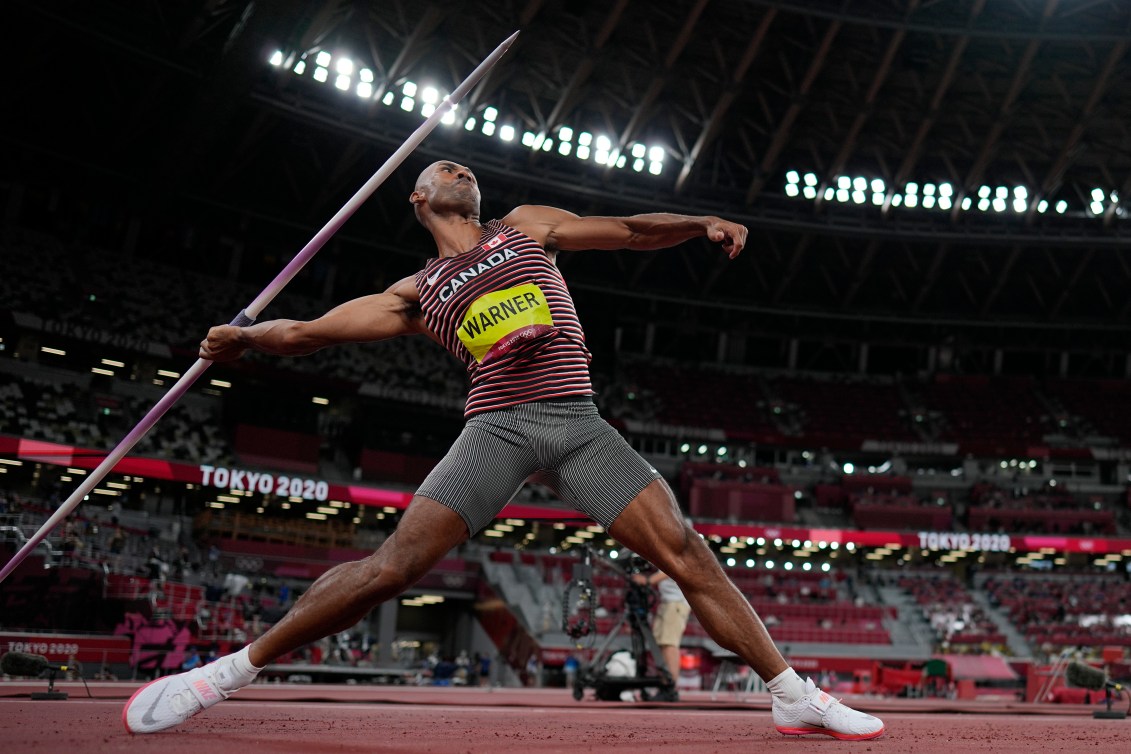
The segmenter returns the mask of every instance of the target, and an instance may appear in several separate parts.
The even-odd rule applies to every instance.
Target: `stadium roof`
[[[334,0],[257,3],[212,0],[178,3],[116,1],[58,6],[20,1],[0,10],[15,41],[8,84],[9,170],[21,181],[54,180],[93,186],[103,178],[123,179],[149,202],[163,196],[319,228],[418,123],[428,98],[442,97],[509,32],[523,30],[514,48],[460,109],[458,121],[438,131],[346,230],[422,256],[427,250],[404,200],[418,169],[433,158],[459,157],[480,175],[488,217],[523,202],[552,203],[580,213],[625,213],[655,209],[725,215],[752,227],[749,252],[735,264],[695,243],[665,255],[578,255],[566,261],[571,284],[590,293],[640,291],[648,303],[747,331],[788,328],[930,328],[939,336],[964,329],[1061,333],[1066,343],[1088,330],[1096,341],[1123,339],[1131,314],[1127,219],[1119,199],[1131,193],[1131,59],[1131,4],[1114,0],[910,0],[751,0],[436,2]]]

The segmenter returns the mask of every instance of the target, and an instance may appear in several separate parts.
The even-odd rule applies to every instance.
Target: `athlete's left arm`
[[[731,259],[737,257],[744,247],[748,232],[745,226],[713,216],[692,216],[664,213],[653,213],[622,217],[589,216],[583,217],[557,208],[534,205],[516,207],[502,221],[534,238],[552,255],[559,251],[596,249],[601,250],[652,250],[670,247],[696,237],[705,237],[721,245]]]

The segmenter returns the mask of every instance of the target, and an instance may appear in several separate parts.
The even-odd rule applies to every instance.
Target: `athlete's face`
[[[481,197],[478,185],[474,175],[469,168],[451,161],[437,161],[424,170],[418,178],[412,200],[414,204],[423,199],[433,211],[438,213],[453,212],[458,214],[478,216],[479,212]]]

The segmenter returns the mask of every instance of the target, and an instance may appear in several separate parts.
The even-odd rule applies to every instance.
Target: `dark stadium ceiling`
[[[417,171],[430,160],[451,156],[475,168],[485,192],[484,216],[500,215],[519,202],[553,203],[583,214],[666,210],[723,215],[751,226],[750,250],[735,264],[697,242],[663,254],[576,255],[564,261],[571,284],[586,292],[640,293],[639,310],[690,311],[733,328],[803,319],[831,328],[889,321],[911,327],[984,328],[1102,333],[1121,341],[1131,318],[1131,223],[1117,199],[1131,193],[1131,3],[1124,0],[839,0],[680,0],[374,1],[272,2],[119,0],[93,3],[6,2],[3,9],[16,66],[6,79],[6,173],[24,182],[123,179],[148,201],[161,197],[319,228],[420,121],[420,93],[429,85],[447,93],[508,33],[522,29],[516,45],[460,109],[461,123],[440,128],[344,231],[420,257],[428,250],[405,201]],[[605,137],[633,163],[632,144],[662,148],[662,170],[615,168],[576,158],[582,131]],[[371,97],[334,87],[337,60],[351,60],[354,88],[360,67],[373,72]],[[487,107],[516,132],[512,142],[481,133]],[[332,55],[327,83],[312,79],[319,51]],[[415,113],[399,108],[408,81],[417,85]],[[519,143],[525,131],[553,147],[537,151]],[[573,154],[559,155],[566,125]],[[790,181],[810,196],[787,196]]]

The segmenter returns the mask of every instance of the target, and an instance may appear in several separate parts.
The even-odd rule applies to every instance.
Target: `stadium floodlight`
[[[908,182],[905,187],[905,195],[916,195],[918,192],[918,185],[914,182]]]
[[[537,135],[530,131],[525,131],[522,136],[521,141],[521,145],[528,147],[533,147]]]
[[[874,193],[882,194],[885,190],[885,185],[883,180],[879,178],[876,178],[871,181],[871,188]]]
[[[331,56],[328,52],[323,50],[316,54],[315,61],[318,66],[324,67],[328,67],[331,61]]]
[[[995,212],[1000,212],[1004,211],[1006,207],[1006,203],[1004,198],[1000,197],[996,197],[993,201],[992,206]]]
[[[491,136],[495,133],[496,127],[495,123],[492,121],[484,121],[481,130],[483,134],[487,136]]]
[[[904,198],[904,204],[908,207],[912,208],[917,206],[918,202],[918,198],[917,194],[913,193],[907,193]]]
[[[497,119],[498,113],[497,108],[489,106],[484,109],[483,116],[484,120],[489,122],[493,122]]]
[[[663,162],[665,155],[665,148],[658,146],[654,146],[649,149],[648,154],[650,161],[655,162]]]
[[[547,138],[543,142],[541,147],[542,151],[546,152],[550,151],[553,147],[554,143],[552,139]]]
[[[571,140],[573,136],[573,129],[567,126],[562,126],[558,132],[558,137],[560,141],[567,142]]]
[[[578,144],[584,146],[591,146],[593,138],[591,133],[587,132],[581,132],[578,137]]]
[[[924,184],[922,192],[924,196],[934,196],[936,189],[935,185],[928,183],[929,184]]]
[[[558,153],[564,156],[568,156],[571,152],[572,148],[572,143],[565,141],[560,141],[558,148]]]
[[[962,204],[961,206],[962,210],[969,210],[972,205],[972,198],[967,196],[963,198]]]
[[[615,161],[615,166],[618,168],[623,168],[626,163],[626,155],[620,155]]]
[[[295,65],[293,70],[296,75],[303,75],[305,71],[306,67],[306,61],[301,59]]]
[[[1102,215],[1104,209],[1102,204],[1099,201],[1091,203],[1090,208],[1093,214],[1097,215]]]
[[[816,198],[817,192],[816,188],[814,186],[806,185],[803,190],[803,194],[805,198],[811,200]]]
[[[978,193],[978,197],[983,199],[989,198],[991,194],[991,190],[989,186],[984,185],[979,188]]]
[[[947,197],[951,197],[953,194],[953,189],[950,183],[942,183],[938,185],[938,191],[940,196]]]
[[[351,76],[339,74],[335,80],[335,87],[342,91],[348,91],[351,87]]]
[[[1091,196],[1094,202],[1102,202],[1104,198],[1104,191],[1099,188],[1094,188],[1091,192]]]
[[[352,60],[348,58],[339,58],[335,64],[335,70],[338,74],[348,76],[352,75],[354,68],[354,64]]]
[[[441,119],[441,123],[448,125],[453,125],[456,121],[456,112],[457,108],[452,108],[445,112]]]
[[[769,570],[771,570],[774,568],[775,564],[773,560],[767,560],[765,563],[765,567]]]
[[[367,99],[373,96],[373,87],[371,83],[365,82],[363,81],[358,84],[355,91],[358,97],[363,99]]]
[[[269,59],[269,64],[276,67],[281,66],[284,60],[284,56],[281,50],[275,50],[272,54]]]
[[[387,106],[391,106],[395,99],[395,94],[391,91],[387,91],[381,100],[383,104]]]
[[[789,170],[786,174],[787,183],[792,184],[798,184],[800,181],[800,176],[798,172],[794,170]]]
[[[363,82],[372,84],[375,80],[373,71],[368,68],[361,68],[359,71],[359,80]]]
[[[439,91],[434,87],[428,86],[423,89],[421,93],[421,99],[425,102],[431,104],[436,104],[439,100]]]
[[[847,203],[849,199],[849,190],[841,188],[836,190],[836,196],[837,200],[843,203]]]
[[[1037,212],[1042,214],[1046,212],[1048,208],[1048,201],[1043,199],[1039,201],[1037,208]]]
[[[417,91],[417,86],[415,82],[407,81],[402,85],[402,94],[407,97],[415,98]]]
[[[853,474],[855,470],[854,464],[850,462],[844,462],[842,469],[844,474]]]
[[[1008,188],[1004,186],[1000,186],[996,188],[995,197],[1003,200],[1007,198],[1009,194]]]
[[[1064,214],[1067,209],[1067,204],[1066,200],[1059,200],[1055,207],[1057,214]]]
[[[800,193],[797,185],[792,183],[788,183],[785,187],[785,192],[787,196],[792,197],[796,197]]]
[[[847,176],[839,176],[837,179],[837,188],[846,191],[852,187],[851,179]]]
[[[588,146],[582,145],[578,145],[576,152],[576,157],[581,160],[585,160],[589,159],[591,150]]]
[[[314,79],[320,83],[325,83],[328,78],[328,70],[323,67],[316,67],[313,76]]]
[[[872,198],[873,204],[877,206],[882,206],[886,196],[882,193],[873,193]]]
[[[633,164],[633,170],[636,172],[642,172],[644,165],[644,160],[640,158],[635,158]]]
[[[476,128],[477,122],[474,117],[469,117],[466,121],[464,125],[465,130],[472,131]]]
[[[983,198],[978,201],[977,209],[984,212],[988,210],[990,206],[990,200],[987,198]]]
[[[603,134],[597,137],[595,144],[598,150],[607,152],[611,150],[612,144],[609,138]]]
[[[804,175],[804,179],[805,185],[810,186],[817,186],[818,182],[817,176],[813,173],[809,172]]]
[[[594,160],[599,164],[604,164],[608,163],[609,153],[606,151],[599,148],[594,152]]]
[[[415,101],[411,96],[406,96],[402,98],[400,105],[401,109],[409,112],[413,110],[415,106]]]
[[[1028,198],[1028,192],[1026,186],[1016,186],[1013,193],[1016,199],[1020,199],[1023,200]]]
[[[952,205],[952,199],[948,196],[939,196],[938,203],[939,209],[945,211],[951,209]],[[968,197],[966,201],[969,201]]]
[[[853,201],[857,204],[863,204],[866,199],[864,192],[860,190],[852,191],[852,197]]]
[[[901,206],[902,202],[903,195],[897,193],[892,196],[891,203],[892,207],[897,207]]]
[[[1027,204],[1025,200],[1021,198],[1015,198],[1013,202],[1013,208],[1015,212],[1020,213],[1024,213],[1027,208]]]
[[[509,142],[513,140],[515,136],[515,130],[513,126],[508,124],[509,125],[503,125],[499,130],[499,136],[501,140]]]
[[[856,177],[853,181],[853,187],[856,191],[861,192],[867,189],[868,185],[867,179],[863,177]]]
[[[933,208],[935,203],[935,199],[934,195],[925,195],[922,199],[922,205],[925,209],[929,209]]]
[[[835,195],[836,190],[832,186],[827,187],[823,198],[827,201],[832,201]]]
[[[643,158],[647,152],[647,148],[642,143],[637,143],[632,146],[631,153],[634,158]]]

